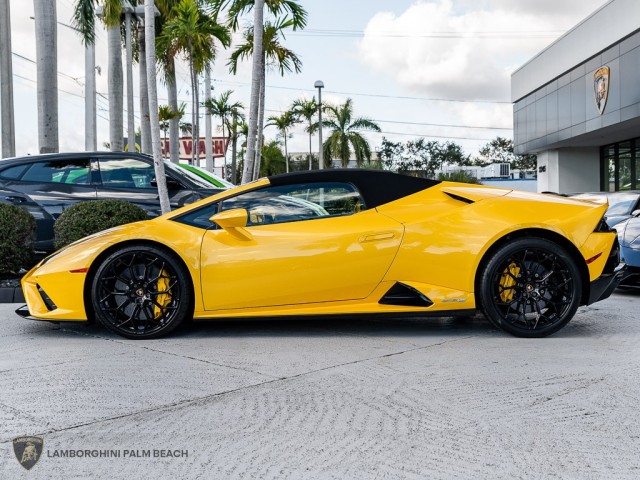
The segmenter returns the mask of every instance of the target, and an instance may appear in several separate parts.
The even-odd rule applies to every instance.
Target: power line
[[[510,101],[489,100],[477,99],[457,99],[445,98],[425,97],[403,96],[399,96],[380,94],[335,91],[331,90],[325,90],[326,93],[357,96],[385,98],[408,100],[429,101],[464,103],[478,103],[501,104],[507,104],[511,105]],[[315,89],[309,88],[300,88],[266,85],[267,88],[287,90],[302,92],[315,92]],[[223,80],[214,80],[214,82],[238,86],[249,86],[249,83],[225,81]]]
[[[373,133],[379,133],[391,135],[411,136],[415,137],[436,138],[452,139],[461,140],[485,141],[490,141],[494,139],[490,138],[479,138],[459,136],[436,135],[415,133],[403,132],[398,132],[383,131],[379,132],[370,132]]]
[[[479,126],[466,125],[444,124],[429,123],[413,122],[399,121],[387,120],[373,120],[373,121],[381,123],[406,124],[407,125],[431,126],[442,127],[463,128],[474,129],[499,130],[513,130],[512,127]]]
[[[57,74],[70,79],[77,83],[78,85],[83,86],[83,85],[79,80],[80,77],[74,77],[63,72],[58,71]],[[30,63],[38,65],[36,61],[17,53],[12,51],[12,55],[13,55],[17,57]]]
[[[431,126],[438,127],[461,128],[473,129],[494,130],[505,130],[510,131],[514,129],[510,127],[479,126],[466,125],[454,124],[440,124],[434,123],[416,122],[404,121],[388,120],[372,119],[373,122],[382,123],[388,123],[406,125]],[[265,112],[283,113],[281,110],[271,109],[266,109],[265,107]]]
[[[85,98],[84,96],[79,94],[67,91],[63,89],[58,88],[57,91],[65,94],[80,98],[84,100]],[[37,81],[21,75],[14,73],[13,72],[13,76],[20,79],[36,84],[37,84]],[[107,121],[109,120],[99,114],[95,114],[99,117]]]

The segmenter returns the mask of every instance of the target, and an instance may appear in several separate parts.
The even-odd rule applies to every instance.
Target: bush
[[[141,208],[128,202],[120,200],[97,200],[80,202],[66,209],[54,223],[55,247],[60,248],[89,235],[117,226],[129,223],[148,219],[146,212]]]
[[[464,170],[460,170],[445,174],[443,173],[438,174],[437,179],[441,181],[447,181],[464,183],[477,184],[482,183],[474,175]]]
[[[17,274],[19,270],[30,266],[33,258],[33,253],[32,244],[35,237],[36,223],[34,218],[25,210],[17,206],[6,204],[0,204],[0,275],[4,276]]]

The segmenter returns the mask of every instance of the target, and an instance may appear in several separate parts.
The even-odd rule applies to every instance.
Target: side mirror
[[[215,214],[208,219],[216,224],[232,235],[242,239],[248,240],[252,239],[252,235],[243,227],[247,227],[248,217],[247,209],[231,209]]]
[[[638,210],[634,210],[631,214],[632,217],[640,217],[640,209],[636,209]]]

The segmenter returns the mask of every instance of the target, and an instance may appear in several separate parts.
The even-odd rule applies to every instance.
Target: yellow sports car
[[[121,226],[87,237],[54,253],[31,270],[21,281],[27,305],[17,310],[22,315],[50,321],[94,321],[127,338],[157,338],[170,332],[186,319],[365,314],[448,316],[481,310],[493,324],[516,336],[541,337],[554,333],[568,323],[579,307],[608,297],[623,275],[616,234],[603,220],[607,206],[565,198],[473,185],[433,181],[381,171],[347,169],[295,173],[270,177],[226,191],[152,220]]]

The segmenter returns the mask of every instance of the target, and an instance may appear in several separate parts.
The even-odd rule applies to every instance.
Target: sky
[[[267,73],[266,116],[279,115],[297,98],[310,98],[318,93],[313,86],[316,80],[324,81],[323,101],[338,104],[353,98],[355,115],[372,119],[380,125],[382,133],[366,133],[373,149],[379,147],[383,136],[394,141],[405,141],[423,137],[429,140],[456,141],[469,154],[476,154],[479,148],[497,136],[512,137],[512,105],[510,101],[510,74],[606,2],[601,0],[302,0],[301,4],[309,12],[306,30],[287,33],[284,43],[302,58],[302,72],[281,77],[277,71]],[[16,155],[38,154],[37,133],[35,42],[32,0],[10,0],[11,9],[16,145]],[[84,150],[84,49],[77,32],[58,24],[59,151]],[[241,64],[237,75],[230,74],[227,66],[230,50],[219,50],[213,69],[213,96],[231,89],[234,93],[232,99],[249,106],[251,62]],[[98,102],[98,146],[108,141],[107,34],[101,29],[97,33],[96,48]],[[190,104],[190,87],[187,63],[181,60],[178,66],[179,100]],[[290,152],[308,152],[309,138],[301,126],[292,131],[288,144]],[[74,0],[57,0],[58,22],[70,24]],[[139,120],[138,74],[134,65],[134,105]],[[159,103],[167,104],[166,90],[159,81]],[[265,129],[266,141],[277,137],[275,127]],[[318,152],[318,138],[313,137],[313,151]],[[221,133],[214,120],[214,135]]]

